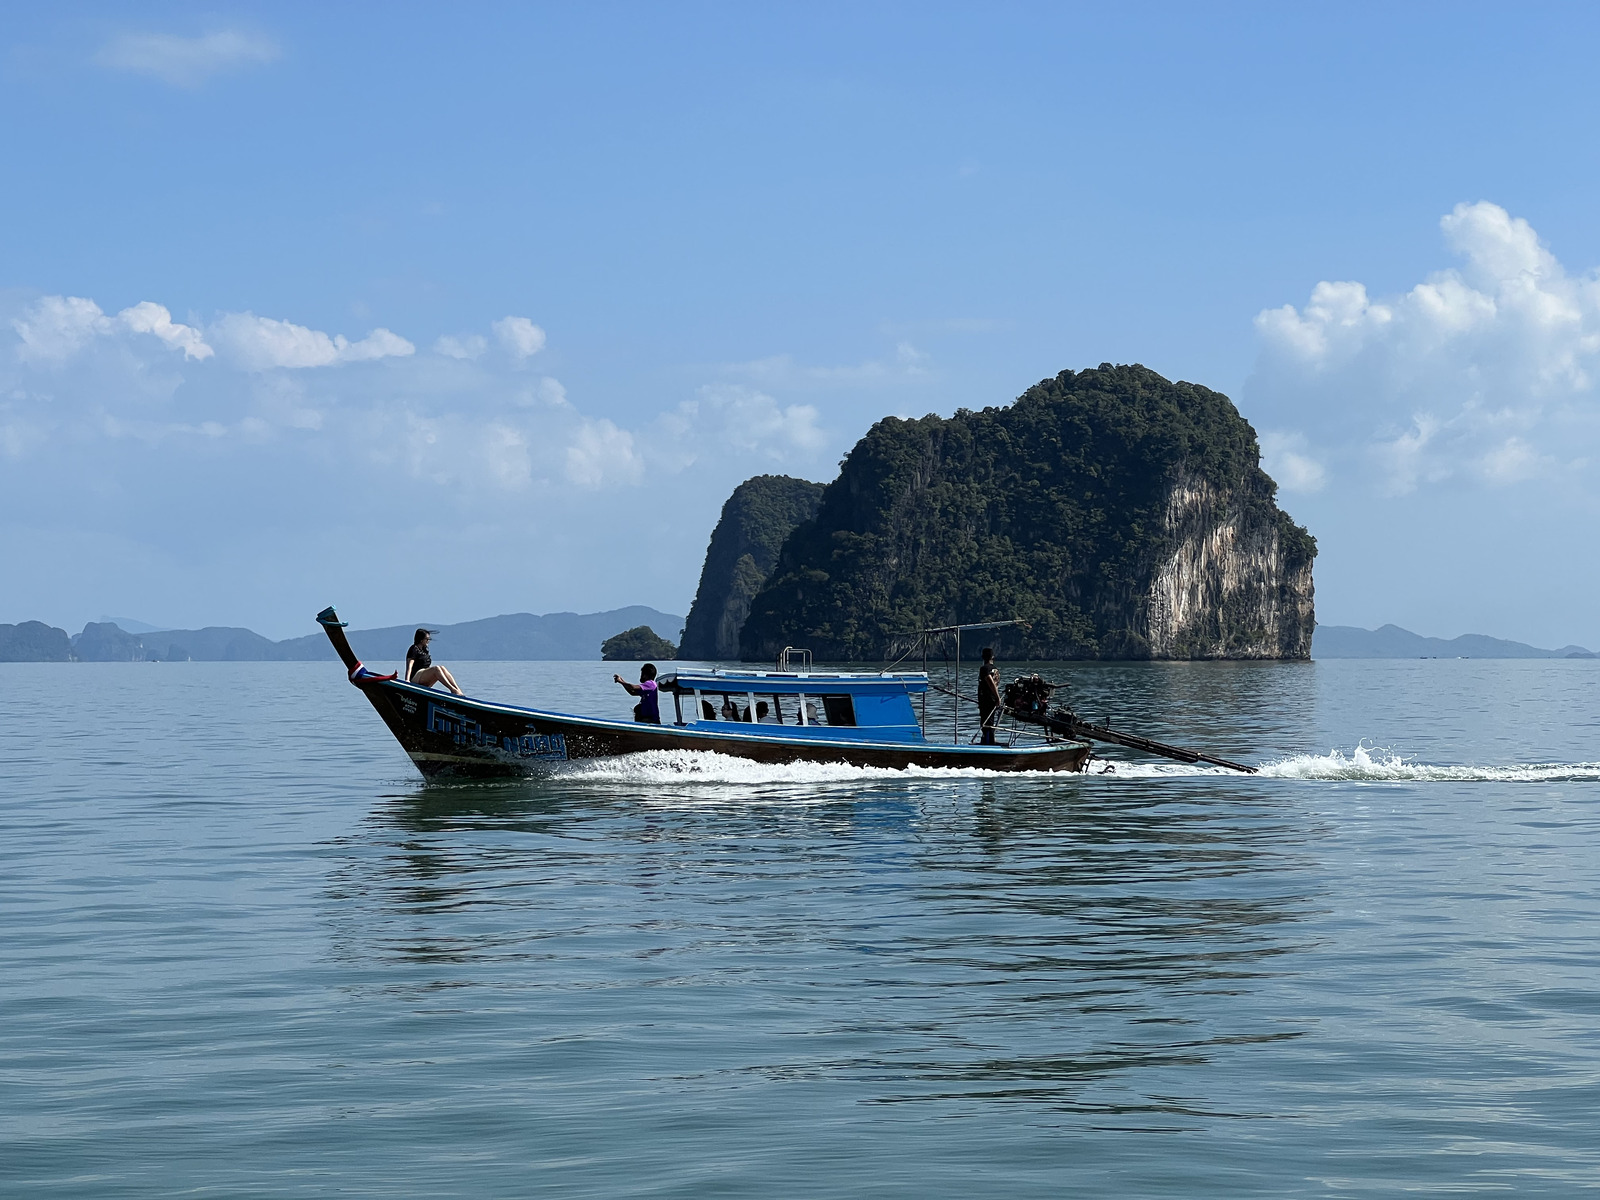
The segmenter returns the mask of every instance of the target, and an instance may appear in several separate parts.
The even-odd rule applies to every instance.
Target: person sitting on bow
[[[414,643],[407,651],[403,678],[408,682],[430,688],[437,684],[443,684],[452,694],[463,695],[462,690],[448,670],[442,666],[433,665],[428,647],[435,631],[420,628],[415,631]]]

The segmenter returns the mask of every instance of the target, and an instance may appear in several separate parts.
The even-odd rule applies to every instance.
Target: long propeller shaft
[[[1082,721],[1073,714],[1057,708],[1044,715],[1042,720],[1027,714],[1015,713],[1019,718],[1041,724],[1054,731],[1070,737],[1110,743],[1186,763],[1206,763],[1246,773],[1257,773],[1257,768],[1204,753],[1163,743],[1150,739]]]

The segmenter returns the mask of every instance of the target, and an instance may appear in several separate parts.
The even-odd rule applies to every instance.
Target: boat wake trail
[[[1336,749],[1323,756],[1301,755],[1262,765],[1261,775],[1277,778],[1304,779],[1439,782],[1559,782],[1600,780],[1600,763],[1558,764],[1511,764],[1498,766],[1458,765],[1438,765],[1416,762],[1387,750],[1370,750],[1359,745],[1347,756]]]
[[[1349,754],[1335,748],[1324,755],[1296,755],[1262,763],[1255,778],[1318,781],[1405,782],[1523,782],[1534,783],[1600,781],[1600,763],[1557,764],[1513,764],[1497,766],[1427,764],[1415,761],[1388,750],[1357,745]],[[1117,762],[1111,776],[1125,778],[1222,776],[1238,779],[1239,775],[1221,768],[1140,762]],[[1102,765],[1098,762],[1091,764],[1091,772]]]
[[[1219,767],[1161,762],[1095,759],[1085,775],[1042,772],[1000,772],[974,768],[909,768],[904,770],[825,763],[765,764],[712,752],[684,750],[659,750],[612,758],[575,761],[559,769],[558,775],[567,781],[606,784],[673,786],[704,784],[806,789],[865,782],[919,779],[934,782],[970,779],[1054,780],[1066,783],[1088,779],[1116,781],[1219,777],[1237,781],[1272,780],[1383,782],[1516,782],[1539,783],[1600,781],[1600,763],[1479,765],[1440,765],[1417,762],[1389,750],[1356,746],[1348,754],[1335,748],[1324,755],[1296,755],[1262,763],[1256,776],[1247,776]]]
[[[1035,778],[1050,777],[1048,772],[1011,773],[972,768],[929,768],[911,767],[904,770],[833,763],[798,762],[787,764],[765,764],[714,752],[675,749],[655,750],[604,759],[578,760],[564,767],[559,773],[565,780],[679,785],[687,783],[771,785],[810,785],[858,782],[871,779],[900,780],[919,777],[935,780],[1001,777],[1020,774]]]

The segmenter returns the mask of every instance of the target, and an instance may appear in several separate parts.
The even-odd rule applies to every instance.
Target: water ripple
[[[316,663],[0,667],[9,774],[0,832],[0,1185],[5,1196],[328,1195],[1057,1195],[1064,1191],[1173,1197],[1504,1190],[1560,1196],[1599,1187],[1600,1038],[1591,933],[1600,910],[1592,671],[1583,664],[1440,664],[1067,664],[1080,710],[1264,765],[1258,776],[1112,757],[1103,776],[777,769],[704,755],[637,756],[509,784],[422,786],[351,689]],[[464,664],[479,690],[522,696],[559,684],[590,708],[616,701],[601,664]]]

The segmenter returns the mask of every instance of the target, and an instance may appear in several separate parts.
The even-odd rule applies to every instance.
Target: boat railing
[[[808,649],[785,646],[777,659],[777,671],[784,673],[796,672],[805,673],[811,673],[813,666],[812,652]],[[798,666],[791,665],[797,660]]]

